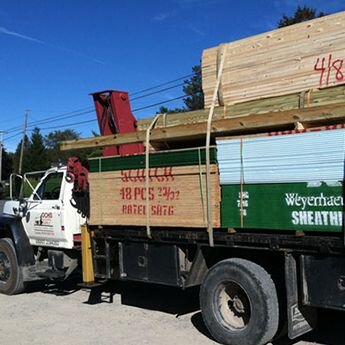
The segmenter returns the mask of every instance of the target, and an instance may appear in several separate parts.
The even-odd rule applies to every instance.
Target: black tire
[[[0,293],[8,295],[12,295],[20,293],[24,290],[24,286],[23,282],[22,273],[17,261],[16,252],[12,240],[8,238],[3,238],[5,239],[0,239]]]
[[[267,343],[272,340],[278,328],[279,318],[279,310],[277,294],[275,286],[269,274],[260,266],[247,260],[237,258],[233,258],[222,261],[218,263],[210,269],[201,287],[200,294],[200,302],[203,319],[205,324],[209,331],[216,341],[226,345],[262,345]]]

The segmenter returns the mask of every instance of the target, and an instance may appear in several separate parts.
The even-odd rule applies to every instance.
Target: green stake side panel
[[[179,150],[162,152],[150,154],[150,168],[169,166],[181,166],[205,164],[205,151],[204,147],[199,149]],[[116,171],[121,170],[145,168],[145,154],[139,154],[135,155],[110,157],[102,157],[89,160],[89,172],[95,172]],[[210,148],[210,163],[212,164],[217,163],[217,155],[216,148]]]
[[[342,232],[343,212],[343,186],[341,181],[330,181],[329,182],[311,183],[260,184],[243,185],[242,200],[241,199],[241,186],[237,184],[235,185],[222,185],[221,219],[222,227],[233,228],[245,228],[287,230],[317,231],[328,232]]]

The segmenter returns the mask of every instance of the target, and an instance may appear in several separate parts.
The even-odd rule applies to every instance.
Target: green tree
[[[166,113],[178,113],[186,111],[184,108],[177,108],[173,109],[163,106],[161,106],[158,111],[157,113],[163,114]]]
[[[11,174],[12,173],[14,172],[13,165],[13,154],[7,152],[5,148],[3,148],[2,155],[2,180],[8,180]]]
[[[27,155],[30,162],[30,171],[36,171],[45,170],[50,167],[51,163],[48,159],[47,152],[46,148],[44,144],[44,139],[41,133],[39,128],[34,128],[31,135],[30,145],[28,148]]]
[[[86,155],[82,152],[69,152],[71,151],[66,152],[60,151],[59,147],[59,143],[62,141],[75,140],[80,138],[80,134],[75,131],[76,130],[71,129],[59,130],[51,132],[45,136],[44,141],[45,145],[47,149],[48,159],[51,163],[56,163],[60,162],[66,164],[69,157],[75,155],[82,155],[80,156]]]
[[[325,16],[325,12],[319,12],[318,14],[316,9],[313,9],[306,6],[301,7],[299,5],[292,16],[283,15],[282,19],[279,20],[278,24],[278,28],[286,27],[287,26],[306,21],[320,17]]]
[[[176,113],[196,110],[204,108],[204,96],[202,88],[202,74],[201,65],[195,65],[192,69],[193,75],[188,79],[184,80],[183,87],[183,91],[186,97],[182,99],[185,105],[185,106],[181,108],[177,108],[173,109],[163,106],[160,107],[158,113]]]
[[[184,81],[183,91],[187,96],[183,100],[185,104],[185,108],[187,111],[191,111],[205,108],[204,107],[204,96],[202,88],[202,71],[200,65],[197,65],[192,68],[193,74],[191,78]]]

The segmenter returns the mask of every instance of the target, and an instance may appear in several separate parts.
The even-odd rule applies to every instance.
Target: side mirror
[[[11,200],[17,200],[21,198],[22,187],[23,181],[23,177],[17,174],[11,174],[10,179],[10,196]]]

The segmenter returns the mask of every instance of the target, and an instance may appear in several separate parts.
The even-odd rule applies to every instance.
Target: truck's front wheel
[[[203,318],[206,325],[211,334],[218,342],[228,345],[263,345],[270,341],[274,336],[278,327],[278,302],[276,288],[269,274],[260,266],[247,260],[236,258],[232,258],[220,262],[211,268],[206,277],[201,287],[200,296],[200,301]]]
[[[12,240],[8,238],[3,238],[5,239],[0,239],[0,293],[10,295],[16,294],[22,292],[24,288],[21,270],[18,264],[15,249]]]

